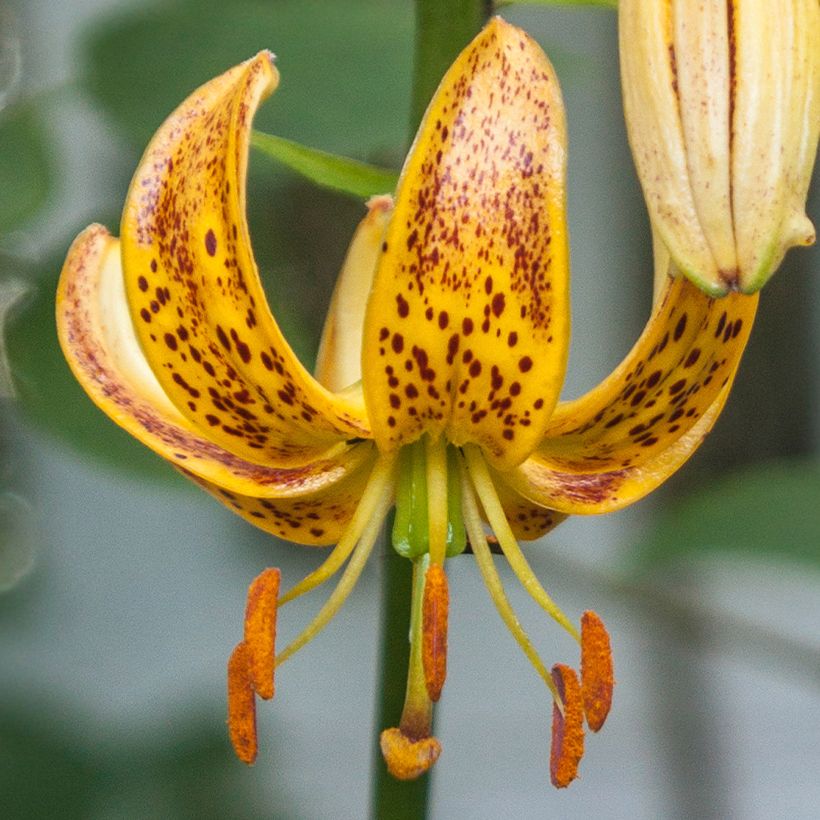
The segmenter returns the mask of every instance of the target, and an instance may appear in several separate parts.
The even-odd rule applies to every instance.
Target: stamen
[[[592,731],[597,732],[602,728],[611,707],[614,681],[613,657],[608,633],[600,617],[594,611],[585,611],[581,621],[581,678],[584,708],[587,723]]]
[[[466,470],[462,465],[462,501],[464,517],[468,537],[485,584],[492,600],[500,616],[530,662],[549,689],[557,708],[562,711],[564,705],[560,698],[553,678],[547,670],[518,620],[505,594],[501,580],[495,568],[484,530],[473,489],[468,479]]]
[[[357,582],[377,539],[385,517],[392,504],[392,471],[383,474],[380,488],[383,492],[376,493],[369,520],[366,523],[360,539],[340,580],[328,599],[315,617],[304,631],[275,658],[275,665],[279,666],[315,637],[337,613]]]
[[[274,694],[274,671],[277,601],[280,584],[280,569],[269,568],[264,571],[251,583],[248,593],[244,627],[244,643],[248,660],[248,676],[256,693],[263,699],[271,699]]]
[[[441,693],[446,677],[447,643],[449,596],[447,577],[442,566],[438,564],[431,563],[425,575],[422,615],[422,654],[426,688],[431,701],[436,702],[440,699]]]
[[[503,552],[516,576],[535,602],[576,640],[580,642],[580,636],[577,629],[555,603],[543,587],[522,552],[508,522],[480,449],[474,445],[467,445],[463,449],[470,477],[480,500],[491,528],[497,537]]]
[[[443,565],[447,546],[448,524],[448,513],[447,502],[448,492],[447,469],[447,449],[440,439],[427,435],[425,439],[425,446],[427,469],[427,481],[429,548],[431,562],[435,565]]]
[[[381,733],[380,740],[380,747],[389,772],[394,777],[400,780],[413,780],[426,772],[436,762],[441,752],[440,742],[434,737],[430,736],[415,740],[408,737],[398,728],[388,728]]]
[[[249,765],[254,763],[257,755],[257,742],[255,696],[248,669],[249,660],[247,648],[241,641],[233,651],[228,662],[227,677],[228,721],[230,739],[236,754],[239,759]]]
[[[390,495],[393,486],[394,458],[382,456],[375,465],[356,510],[347,528],[327,559],[315,570],[308,575],[280,598],[279,603],[280,607],[315,588],[334,575],[350,555],[359,540],[366,525],[374,517],[385,502],[385,497]]]
[[[550,760],[550,771],[552,784],[558,788],[567,787],[577,776],[579,763],[583,755],[584,747],[583,713],[581,691],[577,675],[573,669],[563,664],[556,664],[552,669],[552,675],[560,697],[564,704],[563,714],[555,705],[553,710],[552,737]]]

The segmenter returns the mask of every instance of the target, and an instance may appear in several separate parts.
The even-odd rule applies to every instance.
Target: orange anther
[[[594,611],[585,611],[581,621],[581,676],[584,708],[587,722],[591,730],[597,732],[603,725],[611,707],[614,682],[613,660],[609,635],[600,617]]]
[[[254,690],[248,672],[249,653],[245,644],[241,642],[234,649],[228,662],[227,677],[228,721],[230,739],[238,759],[248,764],[254,764],[257,754],[256,711]]]
[[[564,706],[563,716],[556,703],[553,707],[552,736],[550,763],[550,774],[553,785],[558,788],[567,787],[577,776],[579,763],[583,755],[584,747],[583,710],[580,684],[575,670],[563,664],[556,664],[551,671],[552,677]]]
[[[269,568],[265,570],[251,582],[248,592],[244,626],[244,642],[248,651],[248,668],[249,678],[257,694],[264,699],[271,699],[274,694],[274,672],[277,602],[280,585],[280,569]]]
[[[438,564],[431,564],[426,572],[422,608],[422,657],[426,688],[430,699],[435,703],[439,700],[446,676],[447,642],[449,594],[447,577],[442,566]]]
[[[441,745],[435,737],[431,736],[424,737],[414,740],[407,736],[398,728],[390,728],[383,731],[380,737],[381,751],[390,774],[398,780],[413,780],[428,771],[437,760],[441,752]]]

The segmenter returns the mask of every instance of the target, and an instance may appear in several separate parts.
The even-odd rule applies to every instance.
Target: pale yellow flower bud
[[[816,233],[804,210],[820,129],[820,5],[817,0],[621,0],[619,15],[622,84],[628,134],[656,238],[677,268],[707,292],[718,296],[732,289],[754,293],[770,278],[791,246],[812,244]]]

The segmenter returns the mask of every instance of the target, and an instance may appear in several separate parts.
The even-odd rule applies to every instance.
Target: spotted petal
[[[74,374],[94,402],[119,425],[172,464],[229,493],[264,498],[304,497],[311,493],[331,491],[368,463],[374,449],[371,442],[337,446],[337,452],[304,466],[288,469],[266,467],[247,461],[217,445],[176,409],[151,371],[138,344],[125,300],[119,242],[101,226],[92,225],[75,240],[69,252],[61,275],[57,298],[57,325],[61,345]]]
[[[698,423],[733,377],[748,338],[756,311],[757,297],[732,294],[720,299],[711,299],[683,277],[670,278],[641,337],[622,363],[597,387],[579,399],[558,405],[536,456],[554,469],[571,473],[607,472],[637,466],[661,454]]]
[[[284,339],[269,311],[251,249],[245,213],[245,181],[251,120],[257,104],[277,86],[278,75],[266,51],[201,87],[172,114],[152,140],[131,184],[122,220],[122,252],[126,291],[139,342],[156,377],[177,409],[223,448],[247,460],[285,467],[307,464],[346,438],[369,435],[362,406],[326,390],[304,369]]]
[[[428,109],[402,175],[366,315],[363,350],[363,384],[374,435],[381,449],[389,451],[418,438],[423,432],[444,433],[453,444],[478,443],[494,465],[508,468],[522,461],[539,442],[557,400],[565,371],[569,331],[567,238],[565,220],[565,117],[557,79],[545,55],[527,35],[496,17],[466,49],[445,76]]]
[[[255,526],[286,540],[306,545],[325,546],[337,543],[345,532],[361,498],[377,457],[374,446],[367,447],[369,457],[353,470],[304,493],[275,498],[233,492],[191,474],[187,476],[236,513]]]
[[[503,492],[507,507],[514,511],[519,523],[515,534],[522,540],[530,540],[542,534],[537,527],[540,522],[559,522],[568,514],[597,514],[617,511],[639,500],[657,488],[680,468],[694,453],[714,425],[728,397],[732,382],[731,378],[715,401],[688,431],[654,456],[632,466],[595,472],[570,472],[556,468],[550,460],[535,455],[515,470],[502,474],[495,473],[494,477],[500,498]]]

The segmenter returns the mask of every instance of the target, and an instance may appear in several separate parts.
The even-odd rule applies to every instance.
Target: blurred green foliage
[[[272,102],[261,109],[255,127],[325,150],[366,160],[387,151],[392,156],[405,142],[408,117],[412,48],[412,4],[401,0],[360,0],[338,4],[315,0],[234,0],[227,25],[224,0],[179,0],[103,22],[89,37],[85,85],[107,112],[116,119],[126,137],[141,149],[165,117],[197,86],[266,47],[275,53],[282,80]],[[180,59],[181,44],[186,44],[184,59]]]
[[[816,461],[793,461],[756,465],[718,478],[682,499],[667,504],[656,519],[649,537],[638,547],[634,557],[642,564],[652,566],[706,554],[727,553],[748,558],[784,559],[800,562],[814,569],[820,569],[820,467]]]
[[[20,104],[0,116],[0,217],[0,236],[14,229],[37,212],[47,200],[53,186],[55,171],[51,162],[48,141],[42,120],[33,104]]]

